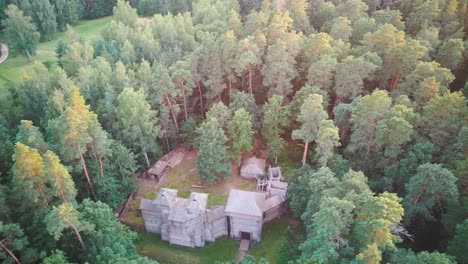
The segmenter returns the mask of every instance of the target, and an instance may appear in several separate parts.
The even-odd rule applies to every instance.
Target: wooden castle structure
[[[228,235],[235,239],[245,239],[257,243],[261,241],[261,233],[263,224],[281,216],[286,210],[286,203],[287,183],[282,181],[280,167],[270,168],[267,179],[257,179],[257,191],[248,191],[231,189],[226,206],[215,206],[207,209],[208,194],[192,192],[188,199],[177,197],[177,190],[162,188],[156,196],[154,200],[142,199],[140,203],[140,210],[144,219],[146,231],[152,233],[160,234],[162,240],[174,244],[191,247],[203,247],[207,241],[211,242],[220,237]]]

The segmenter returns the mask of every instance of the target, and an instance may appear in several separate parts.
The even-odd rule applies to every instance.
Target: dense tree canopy
[[[246,156],[265,158],[271,166],[280,166],[288,184],[288,202],[295,218],[306,231],[294,241],[294,247],[282,247],[282,260],[299,263],[466,263],[468,172],[467,158],[468,134],[467,79],[467,2],[458,0],[401,1],[349,0],[292,0],[288,1],[252,0],[2,0],[0,4],[1,26],[12,64],[26,56],[30,62],[15,81],[0,80],[0,260],[9,263],[152,263],[138,254],[132,242],[137,236],[120,223],[113,213],[136,187],[136,177],[161,156],[180,144],[194,149],[197,169],[193,175],[203,186],[223,181]],[[113,14],[112,20],[98,36],[79,35],[72,27],[84,19],[92,19]],[[67,31],[63,40],[57,41],[56,54],[38,52],[39,41],[55,40],[58,31]],[[268,263],[265,259],[246,258],[239,263]]]

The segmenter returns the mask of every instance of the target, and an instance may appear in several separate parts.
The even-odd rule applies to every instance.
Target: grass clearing
[[[227,237],[225,237],[218,239],[213,243],[206,243],[205,247],[201,248],[191,248],[169,244],[167,241],[162,241],[159,235],[151,234],[141,234],[138,240],[135,241],[135,245],[139,253],[153,259],[157,260],[162,264],[183,264],[187,263],[198,264],[211,264],[216,262],[214,261],[226,261],[234,259],[238,249],[238,242]]]
[[[238,175],[239,170],[237,166],[233,165],[231,176],[226,179],[223,179],[212,185],[206,184],[201,185],[202,181],[198,175],[196,168],[196,151],[190,151],[185,153],[184,157],[180,163],[170,170],[164,178],[158,183],[153,180],[143,179],[138,180],[139,189],[137,198],[131,202],[129,210],[122,216],[122,220],[132,224],[138,224],[143,223],[143,218],[137,216],[137,211],[141,198],[150,199],[154,199],[157,192],[162,188],[170,188],[178,190],[178,196],[184,198],[188,198],[191,192],[197,192],[208,193],[208,206],[221,205],[225,205],[231,188],[246,190],[254,190],[256,185],[255,180],[245,180]],[[197,188],[192,186],[202,186]]]
[[[161,187],[178,189],[178,196],[186,198],[190,195],[190,191],[208,193],[208,206],[221,205],[225,205],[230,191],[233,188],[245,190],[254,190],[256,185],[255,180],[245,180],[239,176],[239,167],[233,163],[231,176],[227,179],[223,179],[212,185],[204,184],[199,188],[192,187],[195,185],[199,186],[202,182],[197,173],[196,166],[196,151],[189,151],[184,154],[182,161],[168,172],[166,176],[158,183],[153,180],[143,179],[138,180],[139,189],[137,198],[131,202],[130,207],[126,214],[122,216],[122,220],[132,224],[143,224],[143,218],[137,216],[136,211],[138,209],[141,198],[153,199]],[[189,248],[170,244],[166,241],[161,241],[159,234],[141,234],[135,244],[140,254],[144,255],[157,260],[161,263],[175,264],[182,263],[215,263],[215,261],[223,261],[234,260],[238,250],[239,242],[227,237],[220,238],[213,243],[206,243],[205,247],[201,248]],[[262,239],[260,244],[256,245],[252,245],[248,253],[258,258],[262,257],[267,259],[272,263],[277,263],[277,251],[286,240],[286,231],[291,218],[288,216],[284,216],[280,219],[276,219],[263,226]]]
[[[55,51],[56,45],[59,40],[68,41],[70,40],[65,32],[56,33],[56,37],[53,41],[44,42],[39,44],[37,54],[32,58],[32,62],[28,62],[26,57],[22,54],[10,54],[6,61],[0,64],[0,87],[7,85],[10,81],[14,84],[20,82],[22,76],[32,69],[34,63],[41,63],[50,64],[52,69],[57,66],[57,59],[55,56]],[[79,35],[88,40],[97,40],[100,36],[100,32],[109,24],[112,19],[112,16],[91,20],[85,20],[80,22],[80,24],[74,27],[75,32]]]
[[[261,244],[251,246],[247,254],[254,256],[257,260],[261,258],[265,258],[272,264],[278,263],[278,250],[287,240],[286,234],[287,230],[291,217],[287,215],[283,215],[280,219],[276,219],[268,223],[263,226]]]
[[[170,244],[166,241],[162,241],[159,235],[145,233],[147,234],[140,234],[139,239],[135,241],[135,245],[139,253],[153,259],[157,260],[163,264],[168,264],[191,263],[195,264],[202,263],[211,264],[217,261],[225,261],[234,260],[238,250],[239,242],[234,240],[229,237],[223,237],[218,239],[213,243],[206,243],[205,247],[201,248],[189,248]],[[277,258],[278,249],[287,241],[286,233],[291,217],[287,215],[285,215],[279,219],[276,219],[264,225],[262,233],[262,242],[256,245],[251,245],[248,254],[253,256],[258,259],[265,258],[272,264],[278,263]]]

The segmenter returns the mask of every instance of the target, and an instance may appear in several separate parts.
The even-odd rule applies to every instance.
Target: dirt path
[[[8,46],[2,43],[0,49],[1,54],[0,59],[0,63],[2,63],[7,59],[9,55],[9,51]]]
[[[250,242],[249,240],[243,239],[240,242],[239,248],[238,252],[236,256],[236,263],[244,259],[244,258],[247,254],[249,248]]]

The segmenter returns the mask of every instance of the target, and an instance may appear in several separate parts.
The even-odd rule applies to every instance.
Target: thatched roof
[[[242,163],[240,171],[240,176],[247,179],[254,179],[258,178],[259,175],[261,175],[265,174],[265,168],[266,162],[264,159],[260,159],[255,157],[251,157],[244,160]]]
[[[235,189],[231,189],[225,210],[228,213],[240,214],[249,216],[253,216],[262,217],[263,215],[263,211],[266,194],[264,193],[239,190]]]

